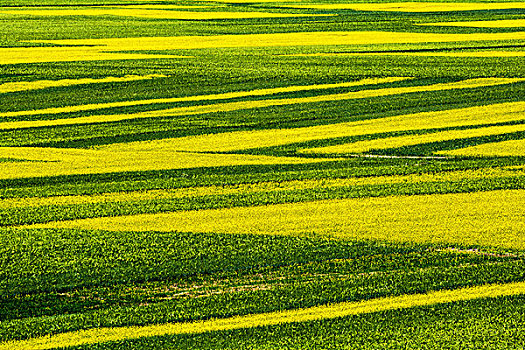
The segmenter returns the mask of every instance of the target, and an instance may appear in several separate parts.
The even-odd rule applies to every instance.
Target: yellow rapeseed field
[[[502,20],[480,21],[468,21],[446,22],[424,23],[418,25],[435,26],[450,26],[467,27],[490,28],[506,28],[525,27],[525,19],[513,19],[509,20]],[[525,7],[525,3],[523,6]]]
[[[363,198],[317,201],[263,206],[153,214],[149,214],[104,218],[85,219],[34,225],[27,227],[40,228],[71,228],[122,231],[208,232],[238,234],[295,235],[309,235],[333,237],[339,239],[367,239],[400,242],[435,243],[490,246],[512,249],[525,249],[525,236],[515,234],[525,230],[525,190],[500,190],[483,192],[383,197],[379,198]]]
[[[332,138],[401,131],[477,125],[525,120],[525,102],[515,102],[441,111],[417,113],[369,120],[287,129],[276,129],[244,131],[193,136],[169,139],[115,144],[99,147],[107,151],[124,151],[128,152],[153,151],[163,150],[213,152],[220,151],[224,152],[231,151],[283,145],[293,143]],[[381,90],[371,90],[371,92],[381,93]]]
[[[180,152],[169,150],[159,150],[151,152],[120,152],[116,154],[111,151],[76,149],[17,147],[0,147],[0,158],[8,158],[30,160],[26,162],[12,162],[2,163],[0,170],[0,179],[5,179],[83,174],[108,173],[130,171],[181,169],[201,167],[216,167],[238,165],[263,164],[292,164],[318,162],[322,160],[301,158],[246,155],[236,154],[208,154],[202,153]]]
[[[494,126],[481,128],[460,130],[454,130],[418,135],[412,135],[377,139],[324,147],[300,150],[304,153],[362,153],[377,149],[384,149],[415,145],[434,142],[445,141],[464,138],[477,137],[495,135],[501,135],[516,132],[525,131],[525,124],[518,125]]]
[[[256,327],[272,326],[282,324],[339,318],[355,315],[408,308],[425,306],[486,298],[492,298],[525,294],[525,282],[515,282],[503,284],[493,284],[449,290],[431,291],[427,293],[404,295],[378,298],[354,302],[345,302],[312,307],[308,308],[229,317],[229,318],[181,323],[172,323],[141,326],[134,326],[90,329],[25,340],[17,340],[0,344],[0,350],[46,350],[130,339],[178,334],[196,334]]]
[[[14,47],[12,48],[0,48],[0,65],[33,63],[56,62],[90,61],[107,60],[131,60],[157,58],[190,58],[186,56],[173,55],[126,53],[105,52],[105,47]]]
[[[490,10],[511,9],[520,9],[525,8],[525,4],[522,2],[470,2],[409,2],[379,2],[375,3],[360,3],[314,4],[286,5],[285,7],[302,8],[325,10],[334,10],[341,9],[361,11],[379,11],[412,12],[437,12],[460,11]]]
[[[445,151],[437,152],[441,154],[464,156],[514,156],[525,157],[525,140],[509,140],[507,141],[488,143],[455,150]]]
[[[417,174],[394,176],[360,177],[352,178],[312,180],[294,180],[275,182],[262,182],[250,184],[241,184],[229,186],[212,186],[196,187],[167,190],[156,190],[110,193],[94,195],[81,195],[0,199],[0,209],[47,206],[52,205],[71,205],[93,203],[102,203],[180,198],[186,198],[198,196],[211,195],[246,194],[260,192],[287,191],[297,190],[377,185],[408,183],[438,182],[453,181],[464,181],[491,178],[508,178],[525,176],[525,169],[497,168],[487,168],[474,170],[456,171],[430,174]]]
[[[1,113],[0,117],[7,117],[24,116],[44,114],[55,114],[85,111],[118,107],[138,106],[144,105],[183,102],[206,101],[223,100],[244,97],[264,96],[282,93],[315,90],[322,90],[335,88],[354,87],[365,85],[370,85],[395,82],[410,79],[406,77],[390,77],[386,78],[369,78],[351,82],[328,84],[303,85],[251,90],[249,91],[239,91],[226,93],[190,96],[182,97],[130,101],[124,101],[105,103],[80,105],[27,111],[22,111]],[[513,79],[508,82],[513,82]]]
[[[521,40],[525,39],[525,32],[459,34],[439,33],[392,32],[378,31],[355,31],[351,32],[310,32],[259,34],[199,36],[157,37],[119,38],[95,39],[42,40],[35,40],[34,42],[64,45],[81,45],[103,47],[108,51],[133,51],[138,47],[142,50],[160,50],[218,48],[253,47],[311,46],[344,45],[362,45],[408,43],[425,43],[467,41],[486,41]]]
[[[0,84],[0,93],[4,93],[24,91],[43,89],[57,87],[63,87],[88,84],[124,82],[128,82],[151,79],[161,77],[167,77],[164,75],[153,74],[155,75],[137,76],[139,75],[130,75],[122,77],[109,77],[97,79],[88,78],[78,79],[47,80],[42,80],[26,82],[12,82]]]
[[[0,122],[0,129],[13,129],[37,127],[97,123],[136,119],[173,116],[190,115],[241,110],[276,106],[356,99],[394,95],[417,92],[438,91],[492,86],[525,81],[521,78],[480,78],[451,83],[435,84],[431,85],[380,89],[366,90],[344,93],[323,95],[300,98],[274,99],[220,103],[208,105],[173,108],[169,109],[127,114],[97,115],[81,117],[48,120]],[[130,101],[82,106],[83,105],[53,108],[30,111],[4,112],[0,114],[0,118],[31,115],[48,114],[55,114],[104,108],[174,102],[183,100],[190,101],[192,97],[187,98],[162,99],[139,101]],[[300,129],[293,129],[296,131],[286,130],[292,136]],[[405,78],[393,78],[392,81]],[[326,126],[333,129],[335,126]],[[382,82],[387,82],[390,80],[383,80]],[[200,96],[196,99],[204,98]],[[379,79],[376,83],[381,82]]]
[[[224,19],[272,18],[289,17],[301,17],[326,16],[328,15],[310,14],[298,14],[286,13],[264,12],[227,12],[205,11],[201,12],[189,11],[182,11],[155,9],[144,7],[129,8],[125,7],[110,9],[112,8],[94,7],[87,9],[69,9],[57,8],[35,9],[0,9],[0,14],[7,15],[32,16],[112,16],[131,17],[155,19],[199,20]]]
[[[133,51],[138,49],[147,51],[178,50],[213,48],[260,47],[307,46],[346,45],[367,45],[397,43],[423,43],[469,41],[490,41],[521,40],[525,39],[525,32],[496,33],[453,34],[363,31],[353,32],[310,32],[265,34],[194,36],[117,38],[97,39],[45,40],[37,40],[33,42],[66,45],[61,47],[28,47],[0,48],[0,65],[26,63],[77,61],[162,58],[175,58],[180,56],[156,54],[151,55],[127,53],[118,53],[118,51]]]
[[[137,9],[176,9],[174,10],[181,9],[196,9],[222,7],[226,7],[223,5],[215,5],[211,4],[203,5],[185,5],[163,4],[143,4],[139,5],[129,4],[119,4],[118,6],[110,5],[101,5],[96,8],[114,8]]]
[[[525,136],[525,115],[525,19],[525,0],[171,0],[0,0],[0,300],[0,350],[119,349],[148,347],[197,348],[222,340],[231,346],[278,347],[287,342],[301,348],[376,347],[455,347],[458,333],[465,348],[514,346],[525,298],[525,275],[519,272],[525,261]]]

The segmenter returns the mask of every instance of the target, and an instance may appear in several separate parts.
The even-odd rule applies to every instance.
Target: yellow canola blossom
[[[510,140],[506,141],[482,144],[480,145],[454,150],[437,152],[437,153],[450,155],[461,156],[516,156],[525,157],[525,140],[521,139],[522,140]]]
[[[357,99],[403,94],[407,93],[450,90],[492,86],[525,81],[523,78],[480,78],[451,83],[435,84],[431,85],[367,90],[336,94],[331,94],[300,98],[274,99],[220,103],[207,105],[173,108],[169,109],[127,114],[99,115],[49,120],[0,122],[0,129],[12,129],[67,125],[101,123],[137,119],[201,114],[219,112],[226,112],[249,109],[298,104],[313,103]],[[32,111],[22,111],[1,113],[0,117],[10,117],[27,115],[54,114],[69,112],[75,112],[92,109],[128,106],[144,104],[176,102],[174,100],[182,100],[189,101],[192,97],[187,98],[180,98],[159,100],[131,101],[92,105],[51,108]],[[383,80],[379,79],[375,82],[389,82],[389,77]],[[291,135],[301,129],[293,129],[296,131],[288,131]],[[406,78],[392,78],[393,81]],[[366,79],[360,82],[365,83]]]
[[[481,21],[468,21],[446,22],[424,23],[418,25],[433,26],[443,26],[466,27],[489,28],[506,28],[525,27],[525,19],[512,19],[510,20],[503,20]],[[523,6],[525,9],[525,4]]]
[[[399,242],[436,243],[490,246],[512,249],[525,249],[525,236],[518,233],[525,231],[525,190],[501,190],[484,192],[346,199],[295,203],[262,206],[138,215],[104,218],[83,219],[26,226],[33,228],[65,228],[94,229],[118,231],[209,232],[235,234],[294,235],[311,234],[321,237],[327,236],[339,239],[367,239]]]
[[[65,9],[61,8],[53,9],[18,9],[0,10],[0,14],[6,15],[39,16],[111,16],[130,17],[154,19],[198,20],[229,19],[269,18],[303,17],[324,16],[328,15],[312,14],[298,14],[286,13],[264,12],[225,12],[205,11],[201,12],[189,11],[182,11],[155,9],[145,7],[129,8],[125,7],[112,9],[100,7],[95,7],[88,9]]]
[[[346,302],[330,304],[301,309],[296,309],[256,314],[252,314],[219,319],[181,323],[154,324],[145,326],[109,327],[77,331],[24,340],[16,340],[0,344],[0,350],[45,350],[140,338],[180,334],[200,334],[204,333],[257,327],[272,326],[283,324],[340,318],[355,315],[447,303],[487,298],[492,298],[525,294],[525,282],[516,282],[503,284],[492,284],[448,290],[430,291],[426,293],[384,297],[354,302]]]
[[[61,47],[0,48],[0,65],[11,64],[48,62],[133,59],[160,58],[172,58],[181,56],[163,55],[151,55],[127,53],[121,53],[117,51],[134,51],[138,49],[147,51],[166,50],[180,50],[214,48],[263,47],[348,45],[367,45],[397,43],[429,43],[444,42],[525,40],[525,32],[496,33],[454,34],[422,33],[388,32],[377,31],[357,31],[353,32],[313,32],[258,34],[197,36],[119,38],[93,39],[47,40],[36,40],[32,42],[57,44]]]
[[[275,129],[243,131],[193,136],[178,138],[107,145],[99,148],[108,151],[133,151],[137,152],[163,150],[213,152],[224,152],[264,147],[277,146],[300,142],[333,138],[402,131],[464,126],[525,120],[525,102],[507,103],[431,112],[425,112],[367,120],[287,129]]]
[[[137,76],[139,75],[130,75],[122,77],[109,77],[97,79],[86,78],[78,79],[47,80],[43,80],[26,82],[11,82],[0,84],[0,93],[4,93],[35,90],[57,87],[64,87],[88,84],[129,82],[145,80],[162,77],[167,77],[164,75],[152,74],[154,75]]]
[[[413,135],[376,139],[372,140],[360,141],[352,143],[301,150],[302,153],[320,153],[324,154],[333,153],[361,153],[368,152],[372,150],[376,150],[409,146],[428,143],[475,137],[497,135],[501,135],[509,133],[525,131],[525,124],[518,125],[496,126],[472,129],[443,131],[434,133],[418,135]],[[524,107],[523,113],[525,113]]]
[[[110,5],[102,5],[94,7],[96,8],[114,8],[137,9],[169,9],[173,10],[184,9],[198,9],[207,8],[222,7],[226,7],[223,5],[214,6],[213,4],[205,5],[185,5],[163,4],[144,4],[138,5],[118,3],[120,4],[118,6]]]
[[[525,40],[525,32],[459,34],[437,33],[390,32],[382,31],[354,31],[350,32],[308,32],[234,35],[190,36],[166,37],[148,37],[126,38],[46,40],[36,40],[32,42],[47,43],[62,45],[84,45],[103,46],[108,51],[130,51],[138,49],[144,50],[159,50],[221,48],[252,47],[314,46],[341,45],[362,45],[406,43],[423,43],[469,41],[484,41]]]
[[[417,174],[394,176],[386,176],[313,180],[295,180],[275,182],[265,182],[224,186],[214,186],[196,187],[166,190],[153,190],[118,193],[107,193],[95,195],[83,195],[24,198],[0,199],[0,208],[2,209],[56,205],[72,205],[94,203],[102,203],[180,198],[186,198],[198,196],[213,195],[246,194],[261,192],[290,191],[296,190],[345,187],[357,186],[433,182],[458,181],[467,181],[476,179],[520,177],[525,175],[525,169],[495,168],[448,172],[432,174]]]
[[[283,7],[302,8],[324,10],[335,10],[339,9],[344,10],[369,11],[407,12],[440,12],[463,11],[491,10],[512,9],[521,9],[525,8],[525,3],[521,2],[492,2],[488,3],[474,2],[441,2],[394,2],[360,3],[314,4],[288,5]]]
[[[282,93],[339,88],[353,87],[386,83],[389,83],[411,79],[406,77],[389,77],[385,78],[369,78],[351,82],[327,84],[301,85],[275,88],[259,89],[248,91],[240,91],[225,93],[169,98],[112,102],[108,103],[90,104],[53,108],[49,108],[37,110],[1,113],[0,117],[6,117],[23,116],[45,114],[55,114],[86,111],[118,107],[124,107],[155,104],[163,104],[181,102],[188,102],[205,101],[222,100],[245,97],[265,96]]]
[[[292,164],[317,162],[322,160],[287,157],[258,156],[234,154],[209,154],[185,152],[174,152],[170,150],[159,150],[151,152],[121,152],[117,154],[110,151],[46,148],[18,147],[0,147],[0,158],[12,158],[29,160],[34,162],[12,162],[0,163],[0,179],[5,179],[83,174],[108,173],[114,172],[182,169],[204,167],[213,167],[260,164]]]
[[[132,60],[158,58],[190,58],[187,56],[152,54],[124,53],[105,52],[109,50],[107,50],[103,47],[15,47],[11,48],[0,48],[0,65],[15,64],[43,63],[46,62],[63,62],[86,61],[111,60]]]

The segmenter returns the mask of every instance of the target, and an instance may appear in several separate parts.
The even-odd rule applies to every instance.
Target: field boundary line
[[[345,302],[325,305],[308,308],[231,317],[227,318],[192,322],[160,324],[144,326],[118,327],[110,327],[77,331],[18,341],[11,341],[0,345],[0,350],[42,350],[140,338],[181,334],[200,334],[208,332],[240,329],[328,319],[400,309],[440,304],[477,299],[520,295],[525,294],[525,281],[503,284],[493,284],[449,290],[433,291],[423,294],[403,295],[391,297],[385,297],[355,302]]]

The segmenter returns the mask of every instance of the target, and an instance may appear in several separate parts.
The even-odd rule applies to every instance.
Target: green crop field
[[[91,349],[525,349],[525,2],[516,0],[480,1],[243,0],[0,0],[0,350]]]

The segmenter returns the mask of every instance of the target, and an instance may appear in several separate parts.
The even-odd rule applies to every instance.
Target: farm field
[[[231,0],[0,0],[0,350],[95,349],[519,349],[525,348],[525,89],[525,2],[495,1]]]

